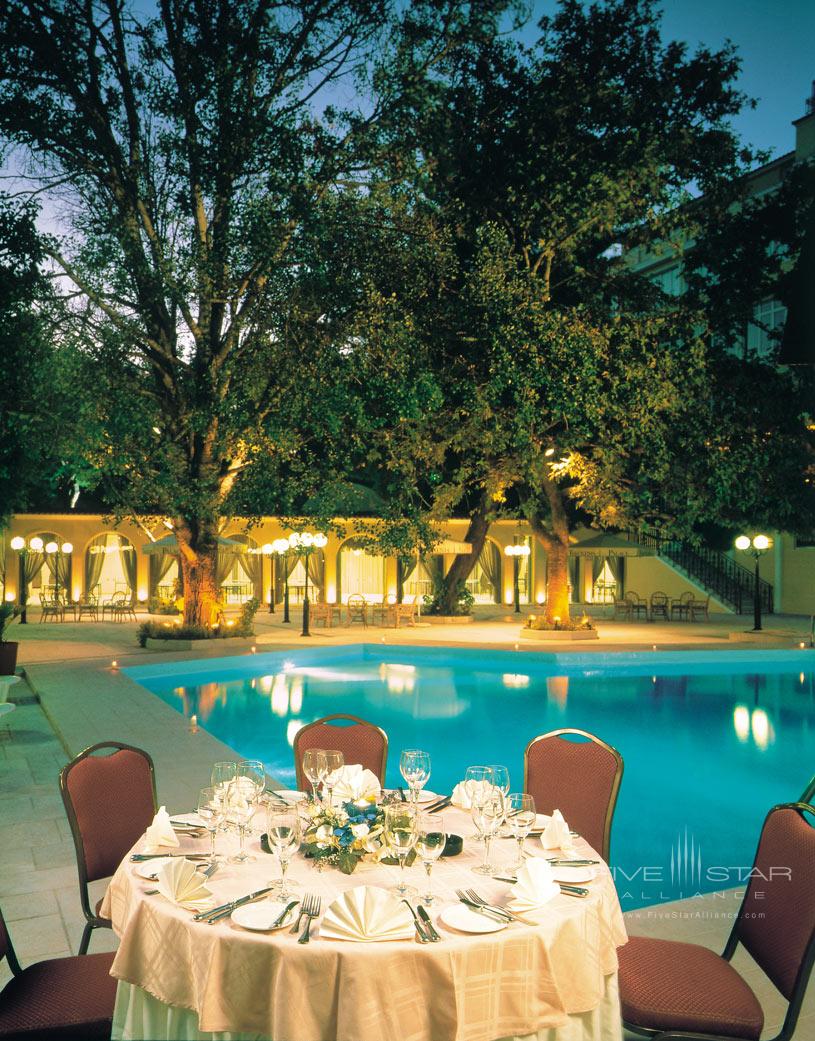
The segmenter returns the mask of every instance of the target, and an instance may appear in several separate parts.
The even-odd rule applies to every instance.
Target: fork
[[[310,926],[312,921],[319,916],[321,905],[321,898],[313,894],[306,894],[303,904],[307,918],[306,925],[298,941],[301,944],[307,944],[310,939]]]
[[[524,921],[521,918],[506,908],[490,904],[481,898],[473,889],[465,890],[466,895],[471,902],[504,915],[508,918],[517,921]]]

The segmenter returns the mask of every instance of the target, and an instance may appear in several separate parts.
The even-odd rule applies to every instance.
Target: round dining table
[[[618,898],[608,867],[600,862],[583,898],[561,893],[533,913],[494,932],[467,934],[445,924],[443,910],[458,903],[456,889],[472,889],[489,902],[504,906],[512,896],[512,884],[473,872],[483,857],[483,844],[472,839],[473,825],[468,812],[448,807],[444,814],[447,831],[464,836],[463,852],[437,861],[431,878],[435,899],[428,909],[442,941],[423,944],[416,938],[365,943],[322,938],[319,917],[312,924],[310,943],[301,945],[288,928],[265,932],[248,931],[227,918],[211,926],[155,891],[155,885],[139,876],[128,854],[110,882],[102,907],[120,941],[111,972],[118,982],[112,1037],[123,1038],[313,1041],[497,1041],[508,1038],[535,1041],[620,1041],[622,1036],[617,978],[617,949],[627,938]],[[296,897],[319,895],[322,914],[345,890],[364,885],[391,888],[399,881],[397,866],[361,863],[350,876],[296,854],[289,870]],[[277,858],[262,851],[259,840],[261,815],[256,816],[255,833],[246,843],[255,860],[240,865],[224,862],[206,883],[218,905],[258,890],[280,876]],[[496,839],[490,856],[497,874],[510,877],[518,846],[514,839]],[[405,870],[408,882],[424,895],[427,876],[418,862]],[[180,852],[208,850],[208,838],[182,837]],[[579,837],[568,856],[600,860],[596,853]],[[234,853],[238,838],[218,834],[218,855]],[[544,850],[539,837],[530,836],[525,844],[532,855],[544,857],[558,853]]]

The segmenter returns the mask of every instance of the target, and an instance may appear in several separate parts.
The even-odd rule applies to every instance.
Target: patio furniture
[[[51,618],[57,621],[64,622],[64,604],[57,598],[49,599],[41,598],[41,609],[40,621],[41,623]]]
[[[651,621],[655,621],[658,617],[668,622],[669,618],[668,610],[669,602],[668,595],[660,591],[654,591],[649,598],[649,613]]]
[[[694,599],[694,594],[688,590],[678,597],[671,600],[670,611],[670,621],[676,618],[680,620],[689,620],[689,602]]]
[[[537,737],[528,744],[524,753],[524,792],[532,794],[537,812],[549,814],[559,808],[567,821],[605,860],[609,860],[611,826],[624,768],[622,756],[616,749],[587,731],[564,728]]]
[[[640,617],[647,620],[648,614],[648,602],[632,589],[626,592],[625,597],[631,604],[632,615],[635,620]]]
[[[729,962],[741,943],[788,1003],[785,1019],[774,1041],[786,1041],[793,1036],[815,956],[815,901],[811,898],[815,882],[815,830],[804,815],[815,813],[811,805],[795,803],[773,806],[764,821],[752,873],[733,928],[721,956],[697,944],[633,936],[619,951],[621,1004],[625,1027],[658,1039],[703,1038],[758,1041],[764,1025],[764,1012],[748,983]]]
[[[111,928],[110,920],[99,915],[99,903],[91,909],[88,884],[111,876],[127,851],[152,821],[157,808],[154,768],[152,758],[141,749],[117,742],[103,742],[87,748],[64,767],[60,773],[60,790],[75,844],[82,910],[86,920],[78,954],[85,955],[93,928]],[[113,750],[108,756],[95,754]]]
[[[137,621],[134,605],[131,597],[126,594],[122,594],[122,599],[112,606],[111,611],[112,620],[121,623],[128,619]]]
[[[351,594],[346,603],[346,625],[350,626],[355,621],[362,621],[363,627],[367,628],[368,620],[368,604],[362,594]]]
[[[709,596],[704,600],[691,599],[688,603],[688,616],[690,622],[699,621],[709,621],[709,604],[710,598]]]
[[[418,606],[415,602],[402,602],[404,603],[390,605],[388,617],[389,623],[399,628],[401,623],[405,622],[410,626],[416,626]]]
[[[99,621],[99,605],[97,597],[89,595],[80,599],[76,605],[76,610],[77,620],[81,621],[84,616],[88,616],[94,621]]]
[[[633,610],[631,601],[626,597],[614,598],[613,611],[613,619],[629,620],[633,620]]]
[[[123,602],[126,598],[127,593],[121,592],[114,592],[109,599],[101,603],[101,607],[102,621],[105,621],[105,614],[110,614],[112,620],[116,610]]]
[[[110,1038],[117,982],[109,973],[115,955],[111,953],[56,958],[37,962],[23,969],[20,965],[0,909],[0,959],[5,958],[13,975],[0,992],[0,1038],[31,1039],[95,1039]]]
[[[335,613],[341,615],[341,605],[320,602],[310,603],[310,620],[311,624],[323,623],[327,627],[332,627]]]
[[[322,718],[301,728],[294,737],[293,748],[297,785],[300,790],[307,790],[308,782],[302,770],[303,753],[309,748],[336,749],[342,752],[346,763],[359,763],[377,776],[380,784],[384,784],[388,747],[388,737],[383,729],[356,716],[345,714],[334,714]]]

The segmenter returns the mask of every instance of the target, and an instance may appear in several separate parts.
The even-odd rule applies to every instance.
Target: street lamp
[[[289,540],[285,538],[274,540],[272,548],[277,557],[287,557],[291,548]],[[287,624],[290,623],[289,610],[289,598],[288,567],[285,568],[284,589],[284,609],[283,622]]]
[[[307,637],[311,635],[309,626],[310,618],[310,606],[308,592],[308,582],[309,578],[308,571],[309,558],[314,552],[322,549],[327,544],[328,538],[322,533],[313,534],[308,532],[299,533],[293,532],[288,541],[294,552],[303,561],[305,577],[303,607],[302,636]]]
[[[270,585],[269,608],[269,613],[272,614],[275,612],[275,579],[276,577],[274,564],[274,560],[270,559]],[[270,543],[265,543],[261,548],[262,556],[271,558],[274,551],[274,546]]]
[[[505,547],[505,554],[512,559],[513,565],[513,587],[514,609],[514,613],[520,613],[520,599],[519,582],[520,562],[521,558],[530,556],[530,547],[525,543],[509,545]]]
[[[27,586],[25,577],[26,565],[26,546],[25,539],[20,536],[16,536],[10,540],[10,548],[19,554],[18,598],[21,610],[20,613],[20,624],[27,624],[26,604],[27,600]]]
[[[772,545],[772,540],[764,534],[758,534],[752,537],[741,535],[735,539],[735,548],[743,552],[750,551],[755,560],[754,573],[754,627],[752,631],[757,632],[762,631],[761,615],[759,559]]]

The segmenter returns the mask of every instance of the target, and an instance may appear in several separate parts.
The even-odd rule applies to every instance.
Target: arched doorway
[[[135,600],[137,580],[137,561],[136,548],[128,538],[116,532],[106,532],[97,535],[90,540],[85,551],[84,572],[84,587],[85,595],[107,600],[115,594],[123,593],[131,602]]]
[[[386,558],[370,549],[362,538],[352,537],[345,541],[339,549],[337,560],[337,585],[339,594],[338,601],[345,604],[351,594],[361,594],[371,603],[384,603],[386,590]]]
[[[219,547],[218,575],[222,602],[226,604],[241,604],[253,597],[262,600],[263,560],[261,548],[253,538],[243,533],[234,533],[226,536],[229,542],[237,543],[246,548],[242,550],[228,546]]]
[[[290,602],[299,603],[304,599],[306,579],[306,559],[308,568],[309,598],[311,602],[321,602],[325,600],[325,555],[323,549],[313,549],[307,558],[293,555],[272,558],[275,577],[275,598],[278,603],[283,601],[286,577],[288,576]]]
[[[491,539],[487,538],[475,566],[466,581],[466,587],[473,596],[476,604],[501,604],[502,563],[500,547]]]
[[[64,552],[62,546],[69,545],[58,533],[51,531],[39,531],[27,537],[24,561],[24,581],[28,599],[37,598],[41,602],[55,599],[72,600],[71,579],[71,552]]]

